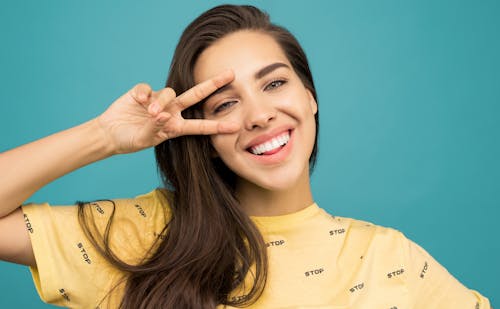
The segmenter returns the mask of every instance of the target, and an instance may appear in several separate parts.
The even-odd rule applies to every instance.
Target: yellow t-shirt
[[[488,299],[462,285],[426,252],[398,231],[357,220],[332,216],[314,204],[296,213],[273,217],[253,217],[268,246],[269,272],[266,287],[262,295],[251,308],[367,309],[378,308],[387,309],[426,308],[453,309],[466,308],[470,309],[491,308]],[[123,294],[124,283],[116,285],[124,275],[104,260],[91,245],[82,231],[78,222],[76,206],[51,207],[47,204],[22,206],[38,266],[31,269],[37,290],[43,300],[56,305],[73,308],[116,308]],[[115,212],[111,238],[112,248],[119,253],[119,257],[131,263],[137,263],[158,237],[169,218],[169,207],[164,195],[159,189],[133,199],[123,199],[94,203],[90,206],[98,228],[104,228],[114,206]]]

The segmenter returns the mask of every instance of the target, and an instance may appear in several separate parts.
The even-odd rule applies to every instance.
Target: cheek
[[[289,94],[286,98],[282,98],[279,103],[282,108],[292,114],[294,118],[303,119],[307,118],[310,114],[314,115],[315,111],[312,107],[311,102],[310,96],[306,92],[302,91],[296,91]]]
[[[226,156],[227,157],[231,157],[234,150],[235,146],[236,137],[232,134],[220,134],[216,135],[212,135],[211,140],[212,146],[215,152],[214,155],[215,157],[219,157],[225,161]]]
[[[221,142],[217,135],[213,136],[211,136],[211,144],[213,149],[215,153],[214,154],[215,157],[220,157],[219,153],[220,153],[221,150],[220,143]]]

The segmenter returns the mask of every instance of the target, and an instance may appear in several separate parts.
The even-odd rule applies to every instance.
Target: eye
[[[284,80],[274,80],[265,86],[264,90],[272,90],[281,86],[287,82]]]
[[[227,109],[233,105],[237,103],[237,101],[228,101],[219,105],[213,110],[213,114],[216,114],[223,111]]]

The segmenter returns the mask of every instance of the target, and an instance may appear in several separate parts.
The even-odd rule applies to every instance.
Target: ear
[[[316,112],[317,114],[318,108],[317,103],[314,97],[309,89],[306,89],[307,92],[309,97],[309,102],[311,110],[315,116]]]

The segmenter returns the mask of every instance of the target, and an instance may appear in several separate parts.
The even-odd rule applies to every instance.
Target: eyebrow
[[[285,67],[290,69],[290,67],[286,64],[281,62],[277,62],[266,66],[255,73],[254,77],[256,78],[254,79],[259,79],[270,73],[275,70],[281,67]]]
[[[284,63],[280,62],[276,62],[266,66],[262,68],[254,74],[254,78],[257,79],[261,79],[261,78],[277,69],[283,67],[290,69],[290,66]],[[203,101],[207,102],[209,98],[214,96],[225,91],[231,90],[235,87],[230,83],[223,86],[219,88],[205,98]]]

